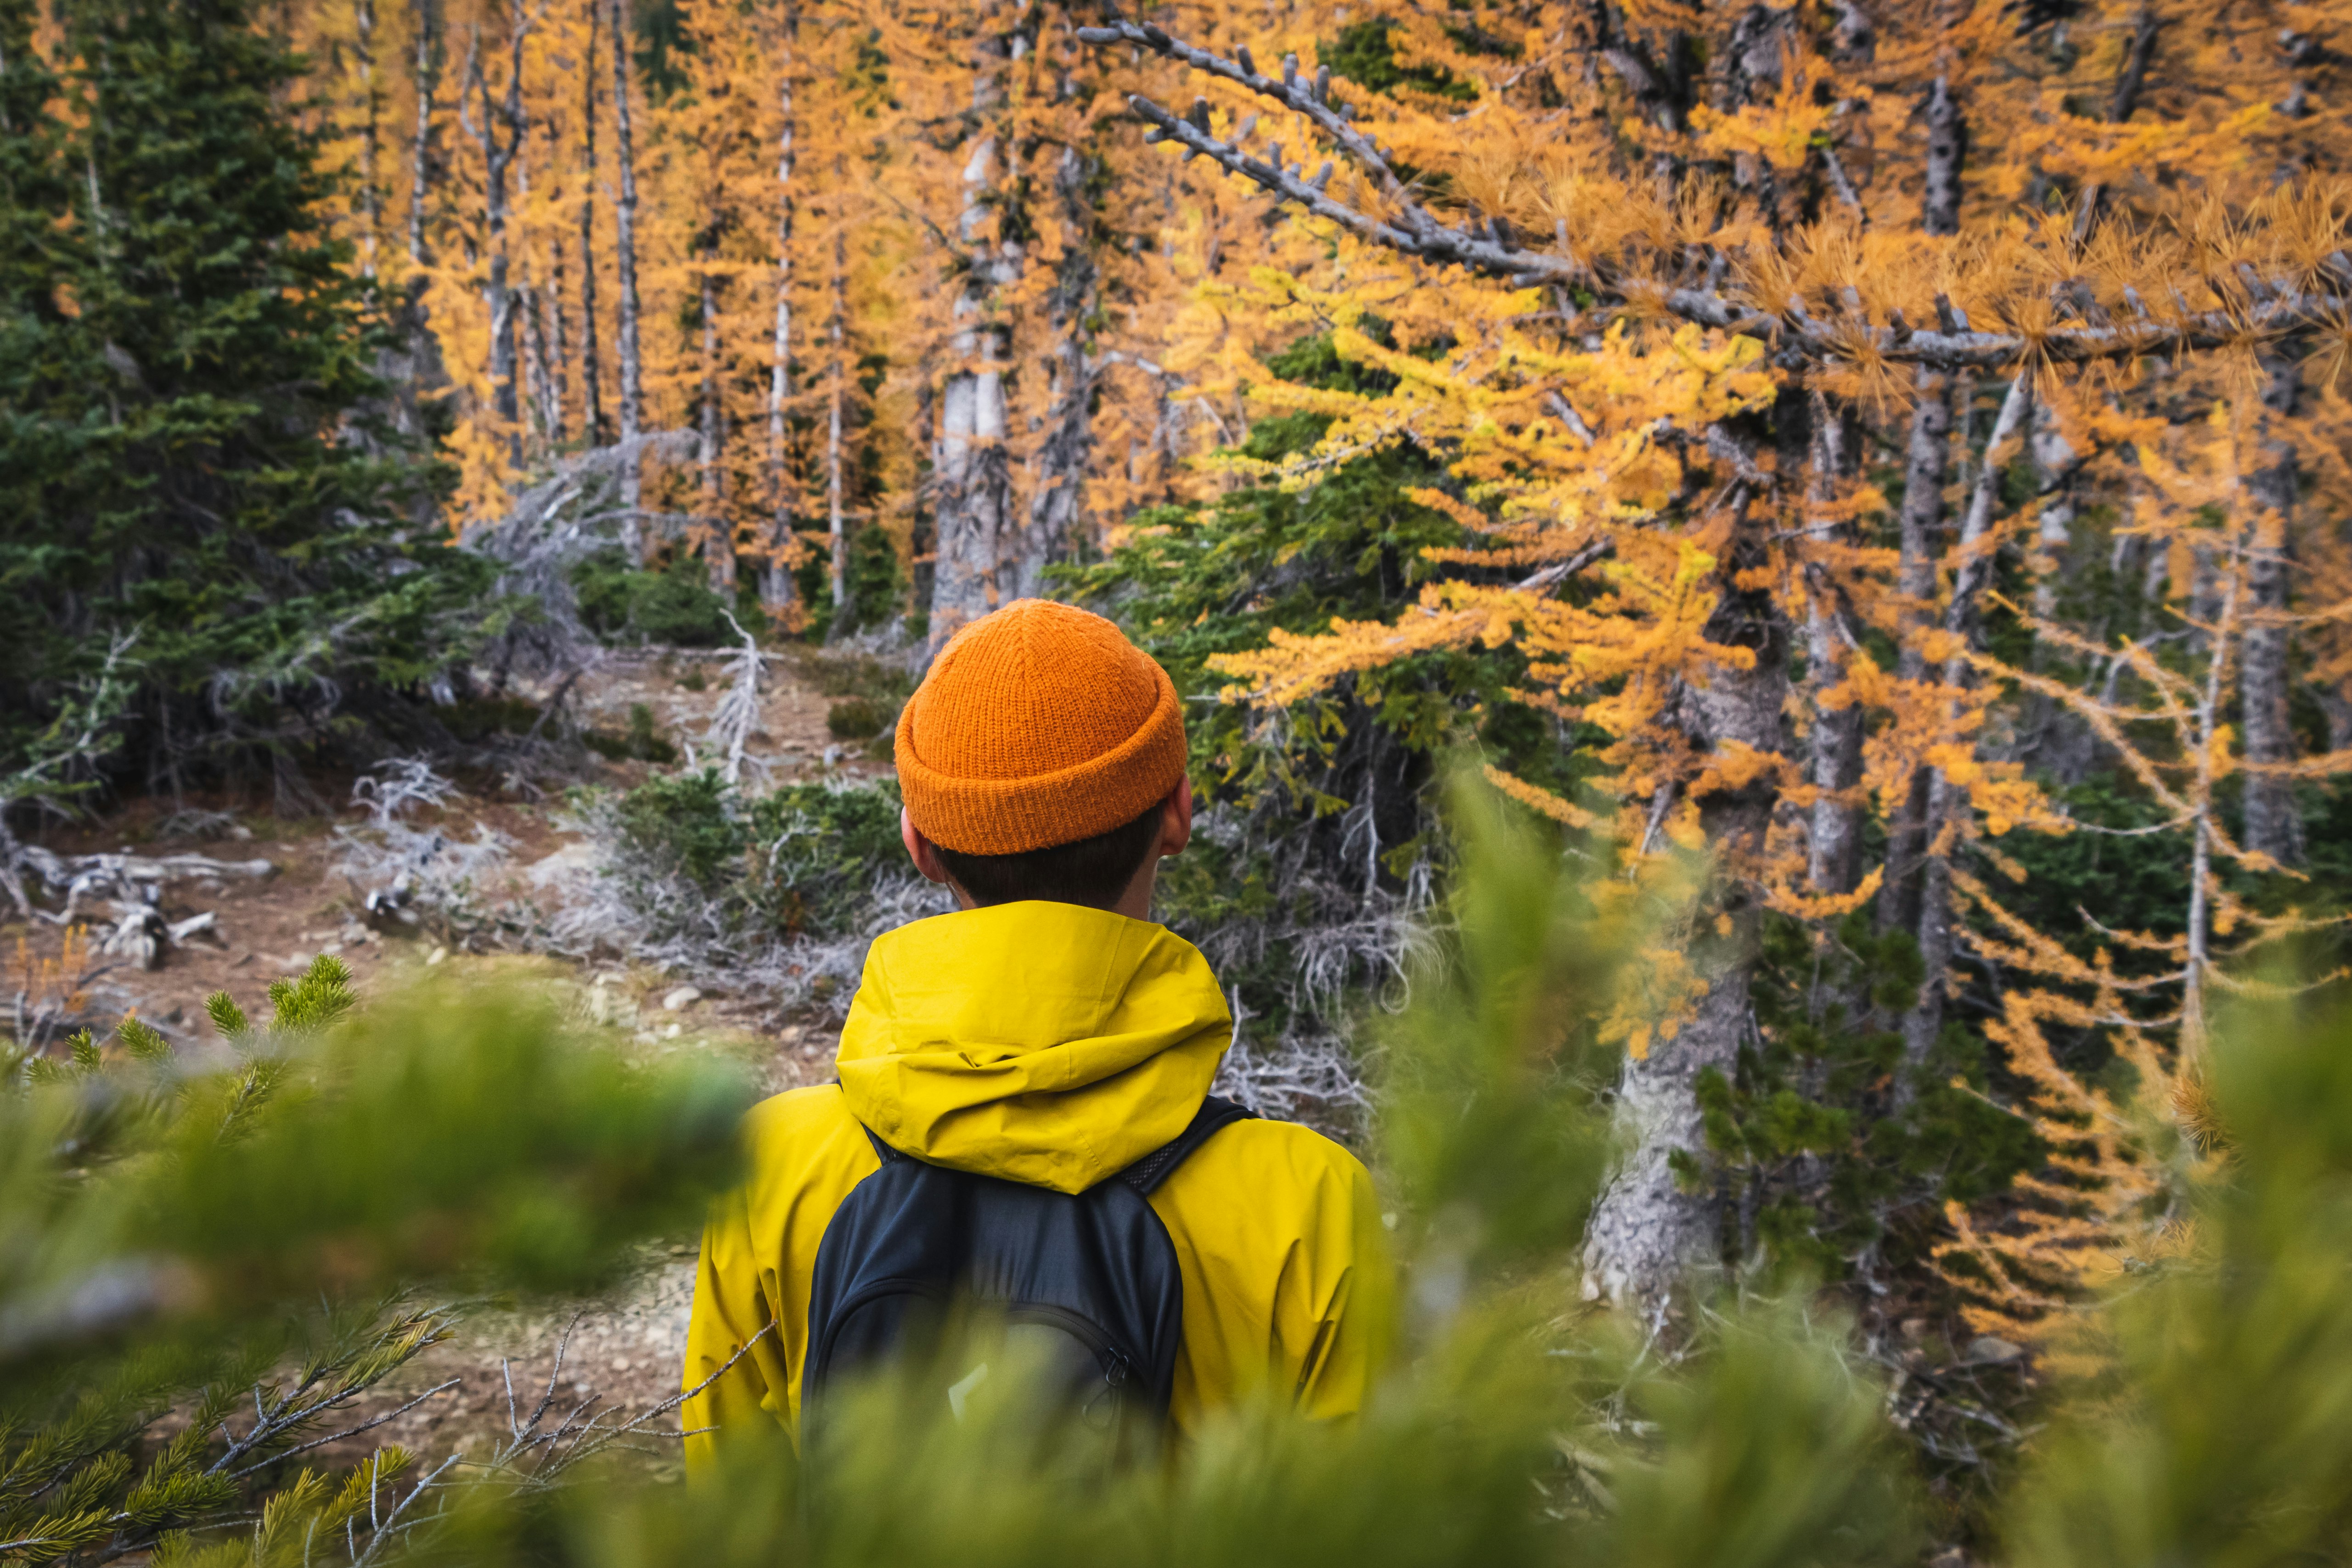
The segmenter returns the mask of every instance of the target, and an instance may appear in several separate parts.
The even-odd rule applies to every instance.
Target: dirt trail
[[[314,781],[336,814],[289,820],[222,800],[191,799],[185,806],[212,814],[194,832],[173,831],[170,805],[136,800],[100,821],[45,835],[42,841],[64,855],[126,850],[144,855],[193,852],[229,861],[265,857],[278,868],[268,879],[172,883],[163,894],[166,918],[216,911],[217,931],[171,949],[161,967],[144,972],[86,959],[77,1013],[100,1033],[131,1009],[180,1045],[209,1037],[203,998],[224,989],[250,1015],[268,1016],[267,986],[331,952],[350,966],[362,998],[438,967],[551,989],[585,1019],[624,1035],[675,1030],[751,1060],[770,1092],[826,1077],[837,1038],[829,1024],[772,1023],[764,998],[713,993],[673,1010],[663,1006],[679,982],[647,967],[459,952],[433,933],[379,935],[359,918],[362,890],[338,873],[337,823],[359,825],[366,813],[349,803],[349,779]],[[476,1316],[461,1338],[427,1353],[386,1386],[370,1408],[385,1410],[452,1376],[461,1385],[368,1435],[420,1452],[444,1451],[504,1427],[507,1406],[500,1358],[515,1357],[518,1398],[526,1376],[543,1390],[557,1343],[577,1306],[561,1389],[573,1402],[595,1393],[604,1408],[642,1409],[677,1392],[691,1294],[695,1238],[684,1235],[647,1248],[643,1273],[605,1301]],[[678,751],[706,755],[712,714],[725,692],[721,656],[614,654],[570,694],[585,728],[625,735],[632,707],[642,704]],[[887,778],[893,770],[863,744],[838,742],[825,728],[830,700],[789,659],[768,661],[758,722],[747,748],[751,777],[771,783]],[[462,795],[426,821],[462,839],[486,824],[514,843],[500,897],[538,892],[531,871],[582,846],[561,824],[561,793],[469,776]],[[0,924],[13,993],[30,991],[36,1003],[66,988],[55,975],[67,938],[58,926],[41,920]],[[588,759],[583,782],[625,786],[644,779],[647,763]]]

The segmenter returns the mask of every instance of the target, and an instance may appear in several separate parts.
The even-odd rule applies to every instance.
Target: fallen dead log
[[[19,844],[10,871],[63,896],[63,907],[55,913],[24,903],[26,912],[61,925],[72,925],[89,905],[111,904],[111,923],[97,952],[146,971],[161,967],[170,948],[201,933],[217,932],[217,914],[208,910],[175,922],[165,919],[159,906],[163,889],[173,883],[198,879],[226,880],[236,876],[263,881],[276,874],[278,867],[269,860],[222,861],[194,853],[154,857],[119,852],[66,856],[39,846]]]
[[[117,904],[116,925],[98,949],[101,955],[124,958],[140,969],[152,970],[162,967],[167,950],[201,933],[217,933],[217,913],[206,911],[176,922],[167,921],[154,905],[146,904]]]
[[[207,911],[167,925],[166,936],[174,944],[184,942],[190,936],[202,933],[215,933],[218,929],[215,912]]]
[[[59,925],[71,923],[83,902],[110,899],[123,904],[153,905],[161,888],[175,882],[203,878],[227,879],[239,876],[262,881],[275,875],[278,868],[269,860],[222,861],[194,853],[152,857],[124,853],[103,853],[65,857],[40,846],[26,845],[18,849],[18,863],[48,889],[63,894],[65,904],[61,913],[34,912]]]

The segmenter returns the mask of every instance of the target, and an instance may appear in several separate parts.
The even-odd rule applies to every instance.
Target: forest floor
[[[170,948],[159,968],[142,971],[93,956],[81,960],[72,1016],[100,1036],[131,1009],[181,1046],[209,1036],[204,998],[224,989],[251,1016],[267,1018],[268,983],[300,973],[322,952],[341,957],[362,1000],[433,973],[452,978],[551,993],[584,1026],[626,1040],[714,1048],[748,1062],[768,1093],[822,1079],[836,1047],[837,1028],[821,1019],[777,1019],[767,998],[717,988],[681,1002],[678,979],[648,965],[464,951],[431,933],[386,935],[361,919],[362,888],[342,874],[337,830],[366,821],[344,778],[309,780],[333,811],[294,818],[227,799],[131,801],[100,817],[41,836],[60,855],[110,852],[270,862],[272,875],[169,883],[162,899],[168,920],[212,910],[216,928]],[[381,1412],[453,1377],[458,1385],[371,1433],[345,1459],[386,1440],[427,1456],[502,1437],[508,1414],[504,1363],[514,1362],[515,1397],[526,1416],[547,1386],[559,1342],[569,1333],[555,1407],[561,1413],[593,1394],[602,1411],[642,1411],[678,1391],[697,1246],[690,1234],[649,1246],[630,1280],[602,1300],[520,1311],[473,1311],[457,1337],[425,1353],[379,1390],[364,1409]],[[461,795],[415,820],[464,840],[486,825],[513,845],[485,899],[546,899],[551,870],[585,856],[586,843],[565,825],[565,789],[577,785],[628,786],[645,779],[650,765],[588,757],[569,781],[460,776]],[[883,746],[837,742],[827,731],[826,670],[790,658],[770,659],[748,752],[771,784],[891,775]],[[625,735],[631,707],[642,704],[671,743],[699,742],[725,690],[719,655],[613,653],[569,694],[583,729]],[[53,991],[67,937],[58,925],[37,920],[0,923],[15,996]]]

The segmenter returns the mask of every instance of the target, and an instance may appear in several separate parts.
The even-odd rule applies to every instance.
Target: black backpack
[[[973,1306],[1001,1324],[1005,1355],[975,1354],[940,1369],[940,1396],[959,1421],[967,1398],[989,1375],[991,1359],[1013,1359],[1044,1385],[1031,1391],[1045,1407],[1068,1419],[1115,1462],[1146,1450],[1165,1428],[1181,1326],[1182,1287],[1173,1244],[1146,1197],[1192,1153],[1224,1125],[1254,1114],[1230,1101],[1210,1095],[1178,1138],[1077,1195],[935,1166],[904,1155],[866,1130],[882,1164],[841,1203],[821,1239],[813,1275],[802,1405],[804,1429],[821,1422],[825,1392],[849,1375],[929,1352],[958,1307]]]

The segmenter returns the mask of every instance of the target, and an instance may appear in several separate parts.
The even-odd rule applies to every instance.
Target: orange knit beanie
[[[1019,853],[1090,838],[1135,820],[1176,788],[1186,768],[1186,738],[1180,701],[1168,674],[1107,619],[1066,605],[1022,599],[974,621],[950,638],[898,720],[895,756],[903,798],[913,825],[928,841],[956,852],[992,855]]]

